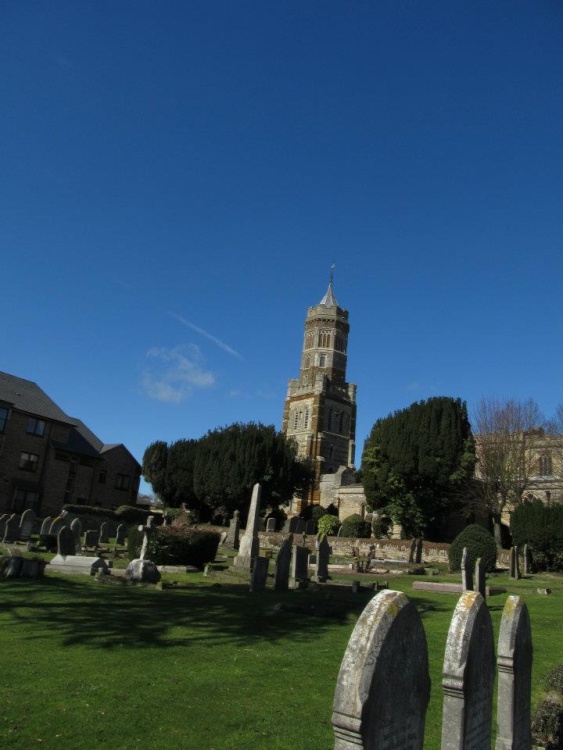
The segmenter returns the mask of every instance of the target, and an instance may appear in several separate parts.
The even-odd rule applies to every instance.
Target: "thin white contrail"
[[[216,337],[182,317],[181,315],[170,311],[169,314],[185,326],[193,330],[202,336],[210,340],[217,346],[239,360],[244,360],[241,354]]]

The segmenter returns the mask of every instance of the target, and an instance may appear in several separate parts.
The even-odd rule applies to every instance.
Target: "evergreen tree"
[[[368,503],[374,508],[385,508],[395,522],[401,524],[407,536],[438,536],[447,513],[454,508],[471,482],[475,464],[475,450],[465,402],[448,397],[439,397],[419,402],[376,422],[365,445],[362,461],[362,476]]]
[[[145,480],[151,484],[154,492],[163,502],[167,503],[166,492],[166,479],[168,455],[168,447],[166,442],[162,441],[155,441],[147,447],[144,453],[142,463],[142,474]]]

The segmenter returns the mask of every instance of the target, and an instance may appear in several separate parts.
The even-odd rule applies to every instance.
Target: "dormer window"
[[[27,428],[26,430],[27,434],[39,436],[43,436],[45,432],[46,424],[44,420],[37,419],[30,416],[27,423]]]

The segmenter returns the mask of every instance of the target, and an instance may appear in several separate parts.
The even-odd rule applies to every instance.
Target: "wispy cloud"
[[[218,347],[232,356],[240,360],[243,360],[243,356],[231,347],[205,330],[195,325],[178,314],[173,312],[168,313],[186,327],[192,330],[211,341]]]
[[[202,366],[203,360],[199,347],[193,345],[180,345],[171,349],[162,347],[153,347],[146,354],[146,364],[142,378],[142,385],[146,395],[150,398],[164,402],[179,403],[192,395],[194,390],[211,387],[215,383],[215,378],[212,372],[205,370]]]

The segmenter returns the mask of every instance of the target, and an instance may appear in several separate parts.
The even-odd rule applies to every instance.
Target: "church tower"
[[[297,442],[299,457],[313,459],[315,468],[315,484],[305,501],[309,503],[319,503],[319,479],[322,474],[333,473],[343,466],[352,467],[354,463],[356,418],[356,385],[346,383],[347,345],[349,329],[348,311],[339,306],[334,295],[332,273],[328,289],[319,304],[308,309],[305,326],[299,378],[289,380],[283,415],[282,431]]]

